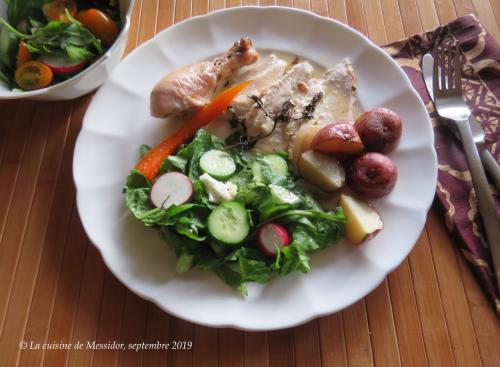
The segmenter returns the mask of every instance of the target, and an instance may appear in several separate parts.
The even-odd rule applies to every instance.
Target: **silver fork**
[[[485,230],[487,239],[492,255],[497,283],[500,288],[500,224],[491,192],[489,188],[487,179],[478,154],[468,120],[471,113],[463,100],[461,82],[462,67],[460,61],[460,51],[456,45],[437,47],[434,51],[433,78],[433,89],[435,100],[435,106],[439,116],[453,121],[461,137],[463,146],[465,151],[477,199],[479,211],[481,215]],[[441,73],[438,73],[438,68],[441,61]]]
[[[497,189],[500,191],[500,167],[493,156],[489,151],[485,144],[485,133],[483,128],[471,113],[469,120],[469,125],[481,159],[487,175],[489,173]],[[432,73],[434,59],[431,53],[427,53],[422,60],[422,70],[426,87],[433,103],[434,103],[433,86],[433,71]],[[453,126],[448,126],[457,138],[460,139],[458,132]],[[443,123],[446,124],[447,120],[443,119]],[[440,70],[438,67],[438,72],[440,75]]]

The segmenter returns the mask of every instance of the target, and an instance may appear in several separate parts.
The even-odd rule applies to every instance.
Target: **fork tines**
[[[437,62],[434,63],[433,74],[434,80],[438,82],[433,85],[440,90],[458,89],[461,93],[461,77],[460,50],[457,43],[449,45],[445,44],[437,45],[433,51],[433,57]],[[438,64],[441,65],[441,71],[438,70]]]

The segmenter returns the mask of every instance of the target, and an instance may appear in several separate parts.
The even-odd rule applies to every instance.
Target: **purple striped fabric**
[[[456,42],[460,45],[464,62],[462,83],[465,100],[476,118],[486,132],[486,144],[498,163],[500,159],[500,47],[473,15],[466,15],[434,30],[416,35],[404,40],[398,41],[382,47],[402,67],[421,97],[429,112],[434,127],[435,143],[439,166],[436,196],[443,210],[443,218],[458,247],[467,261],[499,316],[500,314],[500,299],[492,265],[490,250],[485,240],[481,219],[477,209],[476,201],[466,160],[460,142],[452,135],[448,129],[440,124],[422,78],[421,67],[421,58],[437,44],[443,43]],[[497,206],[497,212],[500,212],[500,196],[491,184]]]

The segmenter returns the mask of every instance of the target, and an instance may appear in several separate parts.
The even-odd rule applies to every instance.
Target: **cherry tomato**
[[[65,13],[65,9],[68,9],[69,13],[74,17],[77,13],[77,6],[75,0],[54,0],[50,2],[43,5],[42,10],[46,18],[50,21],[59,21],[67,23],[69,21]]]
[[[28,61],[16,69],[15,75],[15,79],[18,86],[25,90],[31,90],[40,89],[48,86],[52,81],[53,77],[53,73],[51,69],[46,65],[40,62],[36,61]]]
[[[17,67],[18,67],[27,62],[31,60],[31,56],[25,42],[21,41],[20,40],[17,56]]]
[[[118,28],[116,24],[108,15],[101,11],[94,8],[82,11],[77,14],[76,19],[79,21],[95,35],[99,39],[107,46],[111,45],[117,37],[119,33]]]

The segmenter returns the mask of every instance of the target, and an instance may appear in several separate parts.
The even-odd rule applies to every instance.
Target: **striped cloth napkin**
[[[429,112],[434,128],[435,144],[438,160],[438,179],[436,195],[443,210],[443,216],[447,227],[464,257],[469,264],[496,311],[500,316],[500,300],[492,263],[490,251],[486,242],[467,163],[461,144],[450,132],[447,128],[439,124],[435,110],[422,79],[421,58],[438,43],[453,41],[458,43],[466,59],[463,69],[462,83],[465,100],[477,120],[485,130],[487,147],[499,163],[500,155],[500,47],[491,36],[473,15],[466,15],[435,29],[382,47],[405,71],[413,85],[420,95]],[[491,186],[496,202],[497,212],[500,212],[500,194]]]

